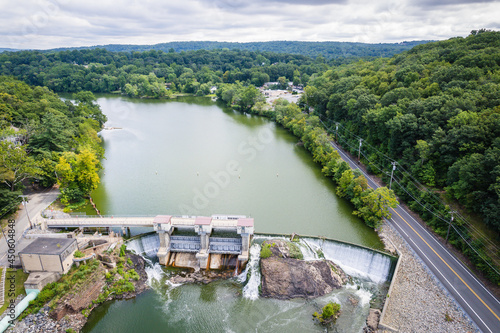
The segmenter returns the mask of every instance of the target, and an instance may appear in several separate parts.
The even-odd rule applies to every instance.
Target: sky
[[[154,44],[175,41],[219,41],[244,42],[282,40],[363,42],[368,43],[387,43],[416,40],[441,40],[459,36],[465,37],[473,30],[483,28],[500,31],[500,1],[478,0],[253,0],[32,0],[0,0],[0,48],[29,49],[47,49],[59,47],[88,46],[110,44]]]

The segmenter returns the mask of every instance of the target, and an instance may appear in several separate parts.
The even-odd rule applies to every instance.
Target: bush
[[[75,250],[74,257],[77,258],[81,258],[85,257],[85,254],[82,252],[78,250],[76,252]]]
[[[120,257],[124,257],[126,253],[126,245],[124,244],[120,247],[120,251],[119,255]]]
[[[340,313],[340,304],[329,302],[331,303],[329,303],[323,307],[321,315],[316,312],[313,313],[313,318],[317,319],[322,325],[329,325],[335,322],[338,317]]]
[[[132,269],[127,272],[128,273],[130,278],[136,281],[138,281],[140,278],[139,274],[133,269]]]
[[[272,251],[270,250],[271,244],[264,244],[261,249],[260,256],[263,259],[269,258],[272,254]]]

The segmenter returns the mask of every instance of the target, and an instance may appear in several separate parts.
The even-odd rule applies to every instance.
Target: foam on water
[[[247,266],[246,272],[250,271],[250,277],[247,283],[243,289],[243,297],[248,299],[255,300],[259,298],[259,287],[261,283],[261,276],[259,267],[260,253],[261,246],[258,244],[253,244],[250,249],[250,259]],[[247,275],[245,274],[245,280]]]
[[[362,308],[363,307],[367,305],[369,305],[371,299],[373,295],[371,292],[363,288],[360,288],[354,293],[359,297]]]
[[[148,277],[147,284],[152,287],[153,282],[156,281],[158,284],[161,280],[163,276],[164,278],[165,274],[159,263],[153,263],[149,262],[145,269],[145,270]],[[148,260],[147,258],[144,259]]]

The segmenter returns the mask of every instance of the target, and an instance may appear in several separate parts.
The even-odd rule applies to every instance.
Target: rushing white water
[[[146,273],[148,277],[147,284],[152,287],[154,282],[160,283],[161,279],[166,275],[158,262],[154,263],[146,257],[144,258],[147,264],[145,268]]]
[[[318,260],[319,258],[316,249],[311,248],[311,246],[306,242],[298,242],[300,243],[296,243],[299,247],[303,255],[303,259],[306,260]]]
[[[309,245],[310,248],[316,249],[316,252],[321,251],[326,259],[333,261],[337,264],[349,275],[367,278],[376,283],[382,283],[388,280],[391,268],[391,261],[389,257],[373,251],[352,245],[333,241],[308,238],[304,238],[300,240]]]
[[[258,244],[253,244],[250,249],[250,259],[247,265],[247,268],[243,274],[247,275],[248,271],[250,271],[250,277],[247,283],[243,289],[243,297],[253,300],[258,299],[259,295],[259,288],[261,281],[261,277],[259,265],[260,256],[260,252],[261,246]]]

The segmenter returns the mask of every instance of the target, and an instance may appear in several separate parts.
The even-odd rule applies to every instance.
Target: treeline
[[[19,202],[19,197],[26,182],[35,182],[44,187],[51,186],[57,182],[61,187],[61,201],[67,205],[79,204],[99,183],[100,160],[104,153],[100,139],[97,135],[106,120],[92,93],[83,91],[73,95],[75,102],[63,101],[54,93],[44,87],[33,87],[9,77],[0,76],[0,217],[16,209]]]
[[[314,59],[298,55],[246,51],[240,50],[202,50],[178,53],[158,51],[134,52],[113,52],[101,49],[94,49],[44,53],[36,51],[5,52],[0,54],[0,74],[13,76],[31,85],[45,86],[56,92],[77,92],[85,90],[97,93],[121,92],[132,97],[167,97],[172,93],[188,93],[200,95],[209,95],[211,87],[220,83],[234,83],[238,81],[261,87],[265,82],[276,81],[281,77],[299,84],[306,84],[312,75],[326,70],[329,66],[323,57]]]
[[[163,43],[152,45],[137,45],[113,44],[88,47],[57,49],[49,51],[61,51],[99,48],[114,52],[141,52],[153,50],[168,52],[175,52],[205,50],[218,50],[222,49],[235,50],[242,50],[260,52],[295,54],[312,57],[322,56],[328,59],[336,59],[341,62],[350,58],[369,57],[389,57],[410,49],[417,45],[430,42],[431,41],[416,41],[397,43],[381,43],[377,44],[329,41],[325,42],[283,41],[255,42],[240,43],[236,42],[194,41],[186,41],[182,42],[175,42]]]

